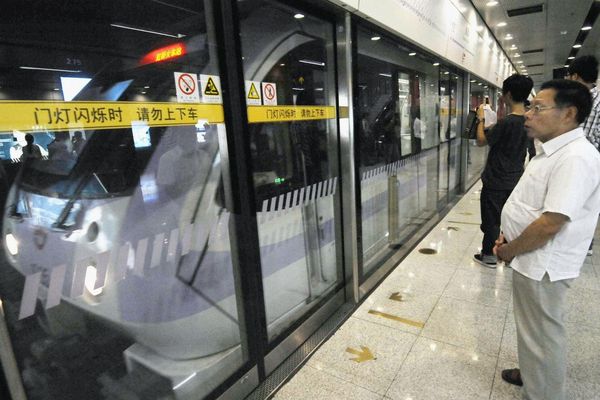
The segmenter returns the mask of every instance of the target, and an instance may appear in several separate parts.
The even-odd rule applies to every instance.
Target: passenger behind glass
[[[30,134],[25,134],[25,140],[27,144],[22,148],[22,154],[20,158],[21,163],[27,159],[42,159],[42,153],[40,147],[34,143],[34,137]]]
[[[56,132],[54,141],[47,145],[48,151],[48,158],[51,160],[69,160],[73,159],[72,152],[71,142],[69,140],[69,132]]]
[[[72,140],[72,150],[74,155],[76,156],[80,155],[82,150],[85,145],[86,140],[83,138],[82,133],[81,131],[75,131]]]

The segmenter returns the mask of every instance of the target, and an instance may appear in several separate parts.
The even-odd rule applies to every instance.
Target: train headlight
[[[85,281],[85,287],[89,293],[95,296],[101,294],[103,289],[101,287],[96,289],[95,287],[97,279],[97,271],[96,266],[90,265],[86,268]]]
[[[88,241],[91,242],[95,241],[97,239],[99,232],[99,226],[94,220],[89,226],[86,235]]]
[[[12,256],[17,256],[18,252],[19,243],[12,233],[8,233],[5,237],[5,244],[7,249]]]

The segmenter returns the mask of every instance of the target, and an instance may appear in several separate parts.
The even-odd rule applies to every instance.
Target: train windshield
[[[72,142],[64,132],[57,132],[53,142],[59,149],[54,152],[50,144],[48,158],[28,160],[24,165],[21,183],[24,189],[41,194],[62,198],[68,198],[73,196],[85,198],[94,198],[111,197],[121,195],[129,195],[139,182],[140,172],[144,167],[145,153],[150,152],[152,146],[137,148],[131,130],[123,129],[112,130],[89,133],[79,154],[70,149]]]

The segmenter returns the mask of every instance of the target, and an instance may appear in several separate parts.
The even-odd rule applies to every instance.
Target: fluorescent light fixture
[[[579,48],[583,46],[580,44],[576,44],[572,46],[574,47],[572,48]]]
[[[286,65],[285,63],[280,63],[280,67],[281,65],[282,67]]]
[[[292,90],[299,91],[303,91],[306,89],[302,88],[293,87]]]
[[[442,74],[447,75],[450,73],[447,71],[446,71]]]
[[[498,1],[488,1],[488,3],[486,3],[486,6],[490,7],[492,6],[496,6],[498,3]]]
[[[521,60],[515,62],[518,64],[522,64],[524,62]]]
[[[302,19],[306,16],[302,15],[304,14],[298,13],[294,15],[294,18],[297,19]]]
[[[498,27],[503,27],[507,25],[507,23],[505,22],[501,22],[496,25]]]
[[[135,27],[123,24],[110,24],[110,26],[118,28],[136,31],[152,34],[157,35],[170,37],[175,38],[182,38],[186,36],[187,35],[179,34],[170,34],[168,33],[151,30],[140,28]]]
[[[581,28],[582,31],[587,31],[592,29],[592,26],[588,25]]]
[[[302,63],[319,66],[325,66],[325,63],[323,62],[314,61],[310,60],[297,60],[301,63]]]
[[[375,36],[371,37],[372,42],[373,41],[377,41],[381,39],[381,37],[379,36]]]
[[[63,95],[65,101],[70,101],[78,95],[81,91],[91,80],[91,78],[64,77],[60,77]]]
[[[571,60],[576,58],[574,56],[570,56],[566,59]]]
[[[563,30],[561,31],[560,32],[561,35],[565,35],[569,32],[567,30]]]
[[[144,89],[148,89],[151,87],[149,86],[144,86]]]
[[[57,72],[66,72],[77,73],[81,72],[81,70],[77,70],[59,69],[42,67],[22,66],[18,67],[21,69],[28,70],[39,70]]]
[[[567,68],[570,66],[567,64],[565,64],[564,67]]]
[[[433,66],[438,66],[441,64],[439,62],[435,62],[434,64],[433,62]]]
[[[317,91],[321,91],[320,92],[324,91],[324,88],[320,87],[318,87],[313,90]]]
[[[475,80],[470,80],[471,83],[475,83],[477,81]]]
[[[391,74],[383,73],[379,73],[380,76],[389,77],[391,78],[392,76]]]
[[[477,85],[482,86],[482,83],[478,83]]]
[[[411,56],[415,56],[416,54],[416,52],[412,52],[407,55]]]

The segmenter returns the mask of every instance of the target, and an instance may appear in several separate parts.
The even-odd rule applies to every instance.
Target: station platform
[[[481,182],[471,188],[443,219],[388,276],[330,338],[319,347],[289,381],[274,395],[274,399],[374,399],[416,400],[429,399],[489,399],[498,400],[521,399],[520,388],[505,383],[500,376],[502,369],[517,367],[516,331],[512,307],[512,270],[501,263],[494,269],[483,267],[471,258],[481,247],[479,200]],[[579,278],[575,280],[570,290],[566,315],[569,345],[567,398],[574,400],[600,399],[600,273],[600,248],[595,254],[587,257]],[[596,243],[600,243],[600,230],[596,229]]]

